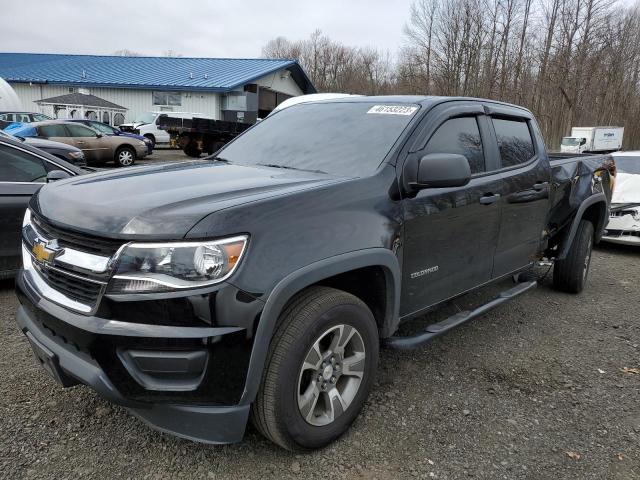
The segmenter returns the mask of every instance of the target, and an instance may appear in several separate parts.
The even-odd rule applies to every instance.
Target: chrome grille
[[[80,234],[52,226],[41,219],[32,216],[23,229],[23,261],[25,270],[30,274],[43,296],[54,302],[73,310],[87,314],[94,313],[97,309],[110,277],[109,265],[111,260],[122,244],[115,241]]]
[[[56,227],[33,214],[32,216],[32,222],[40,234],[46,238],[51,239],[57,239],[61,247],[67,247],[86,252],[107,256],[111,256],[115,254],[122,244],[122,241],[103,238],[79,233]]]
[[[43,265],[38,262],[32,262],[35,268],[45,281],[50,286],[66,296],[72,299],[92,307],[96,307],[105,284],[92,281],[87,278],[83,278],[78,275],[74,275],[61,269],[50,267]]]

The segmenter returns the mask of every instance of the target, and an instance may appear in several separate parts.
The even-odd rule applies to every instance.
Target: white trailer
[[[561,144],[561,152],[566,153],[601,152],[613,152],[621,149],[623,139],[624,127],[597,126],[599,127],[573,127],[571,131],[571,136],[567,137],[563,137]]]

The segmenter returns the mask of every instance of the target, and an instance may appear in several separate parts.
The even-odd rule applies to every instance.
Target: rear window
[[[532,159],[535,153],[532,137],[526,121],[493,118],[493,123],[495,130],[502,161],[502,167],[510,167],[525,163]]]
[[[44,137],[67,137],[69,136],[63,124],[51,124],[49,125],[44,125],[39,128],[40,135]]]
[[[279,111],[256,125],[221,150],[218,155],[232,163],[255,166],[264,165],[326,173],[337,176],[360,177],[374,173],[420,107],[412,104],[393,105],[359,102],[324,102],[294,105]]]

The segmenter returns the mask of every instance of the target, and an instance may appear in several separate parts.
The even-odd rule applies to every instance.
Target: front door
[[[24,214],[31,196],[45,183],[47,173],[42,160],[20,149],[3,143],[0,147],[0,278],[21,267],[21,231]]]
[[[512,110],[503,112],[499,107],[492,107],[491,120],[499,150],[501,173],[504,182],[503,189],[501,226],[496,249],[493,276],[497,277],[511,273],[530,264],[537,259],[549,209],[549,193],[550,167],[541,138],[533,119],[525,116],[517,117]]]
[[[78,123],[76,124],[66,124],[65,126],[73,139],[76,147],[80,149],[84,152],[86,159],[90,162],[99,162],[112,160],[111,151],[111,142],[109,138],[104,136],[91,128]]]
[[[428,307],[489,281],[492,276],[494,254],[500,227],[500,198],[502,182],[499,175],[495,175],[495,145],[490,141],[488,119],[476,105],[467,109],[453,102],[440,109],[441,119],[416,135],[424,135],[424,147],[419,140],[417,150],[409,155],[422,156],[433,153],[452,153],[464,155],[470,163],[472,178],[467,186],[452,188],[434,188],[420,190],[414,197],[403,199],[404,223],[405,227],[403,255],[402,304],[401,316],[415,314]],[[435,112],[431,111],[428,118],[431,123]]]

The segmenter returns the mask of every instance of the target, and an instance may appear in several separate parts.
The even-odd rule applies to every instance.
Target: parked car
[[[16,281],[20,303],[16,317],[41,363],[64,386],[83,383],[160,430],[190,439],[214,443],[240,441],[251,411],[254,425],[276,444],[291,450],[323,447],[343,433],[359,413],[375,380],[380,338],[391,348],[414,348],[535,287],[530,268],[541,258],[554,259],[554,286],[577,294],[586,286],[593,243],[600,239],[607,218],[613,169],[610,155],[549,156],[533,115],[524,108],[488,100],[436,97],[361,97],[294,105],[264,119],[207,159],[133,169],[131,174],[104,172],[91,181],[68,179],[45,186],[33,199],[24,221],[23,248],[25,264]],[[485,305],[450,317],[410,336],[398,336],[398,326],[459,295],[512,276],[519,282]]]
[[[615,158],[617,172],[611,207],[610,216],[603,239],[608,242],[631,245],[640,245],[640,151],[629,151],[625,152],[616,152],[611,155]]]
[[[7,135],[0,135],[0,216],[2,223],[0,230],[0,279],[12,277],[22,264],[21,251],[21,230],[23,217],[31,196],[47,182],[70,176],[74,176],[85,172],[79,168],[15,138],[11,138]]]
[[[64,121],[80,123],[106,135],[115,136],[121,136],[133,138],[143,141],[147,146],[147,154],[149,155],[153,152],[154,144],[149,138],[132,133],[125,132],[117,128],[104,123],[93,120],[83,119],[68,119]]]
[[[83,151],[88,164],[92,164],[112,161],[118,166],[132,166],[136,159],[142,158],[147,155],[147,145],[143,141],[124,136],[107,136],[89,127],[75,123],[62,121],[46,121],[7,127],[5,131],[13,135],[23,137],[36,137],[64,143],[75,146]]]
[[[39,121],[53,120],[52,118],[46,115],[40,113],[26,112],[12,112],[2,111],[0,114],[0,130],[5,128],[9,125],[15,123],[29,123]]]
[[[155,112],[146,112],[139,116],[132,122],[119,125],[120,129],[125,132],[141,135],[148,139],[152,142],[154,147],[158,144],[163,145],[168,145],[171,139],[169,133],[162,129],[158,128],[161,116],[184,119],[191,119],[195,117],[202,118],[210,118],[209,116],[198,113],[182,112],[175,112],[157,111]]]
[[[77,166],[86,166],[86,162],[83,151],[73,146],[36,137],[17,137],[0,130],[0,135],[6,138],[17,139],[46,152],[52,155]]]

